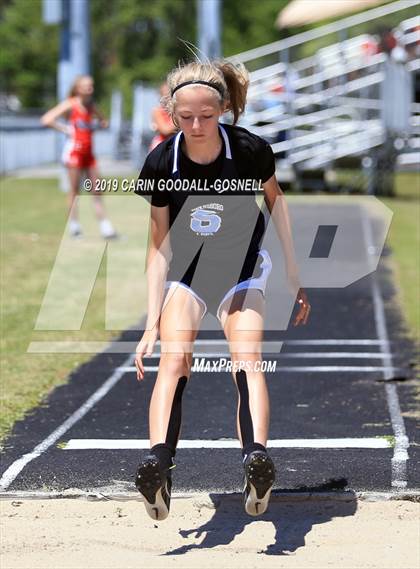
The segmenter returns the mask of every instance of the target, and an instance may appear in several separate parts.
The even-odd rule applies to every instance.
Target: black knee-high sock
[[[240,369],[236,374],[236,378],[239,394],[239,422],[241,433],[243,447],[242,450],[242,455],[245,459],[247,455],[255,450],[261,450],[265,452],[266,448],[261,444],[254,441],[254,432],[251,414],[249,404],[249,394],[246,371]]]
[[[182,415],[182,398],[185,387],[187,380],[187,376],[183,376],[178,379],[178,383],[175,391],[174,398],[172,404],[170,416],[168,426],[166,438],[165,442],[173,448],[175,449],[177,445],[180,431]]]
[[[179,380],[175,391],[174,398],[172,403],[165,443],[158,443],[151,448],[151,453],[157,456],[161,465],[165,468],[170,468],[173,464],[173,459],[175,455],[180,431],[182,415],[182,399],[183,393],[187,380],[187,376],[182,376]]]
[[[163,469],[169,469],[173,464],[173,458],[175,454],[175,449],[164,443],[160,443],[155,445],[151,448],[150,453],[154,455],[158,458],[159,462]]]

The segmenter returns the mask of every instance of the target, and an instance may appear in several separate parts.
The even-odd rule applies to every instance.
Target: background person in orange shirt
[[[152,112],[152,129],[158,133],[152,139],[149,149],[149,152],[153,150],[157,145],[176,132],[176,128],[171,117],[164,107],[161,105],[154,108]],[[160,87],[160,94],[161,98],[166,97],[169,92],[167,83],[165,82]]]

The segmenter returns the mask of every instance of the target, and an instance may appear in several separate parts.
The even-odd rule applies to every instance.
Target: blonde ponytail
[[[172,92],[182,83],[193,81],[201,81],[214,84],[215,88],[208,86],[204,86],[211,90],[219,99],[220,104],[233,113],[233,124],[236,124],[240,116],[245,111],[247,91],[249,84],[249,76],[245,67],[242,63],[238,64],[234,64],[226,60],[205,61],[204,63],[197,61],[184,64],[180,64],[168,74],[167,81],[169,89],[169,94],[161,99],[162,104],[174,119],[174,110],[176,103],[176,93]]]
[[[239,117],[245,110],[247,92],[249,84],[249,76],[245,67],[242,63],[234,65],[230,62],[225,60],[215,61],[214,64],[222,73],[226,84],[229,97],[229,110],[231,110],[234,119],[232,124],[236,124]]]

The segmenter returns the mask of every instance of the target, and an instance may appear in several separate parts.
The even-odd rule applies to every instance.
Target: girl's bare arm
[[[277,233],[281,242],[285,258],[286,268],[291,271],[297,270],[297,266],[295,256],[288,208],[285,196],[274,175],[263,184],[265,202],[269,210],[275,225]]]
[[[147,256],[148,309],[146,329],[158,328],[164,293],[164,288],[169,262],[170,253],[169,233],[169,206],[157,207],[152,205],[151,210],[150,225],[149,246]]]
[[[283,249],[289,286],[293,291],[297,291],[297,301],[299,304],[299,310],[293,322],[294,326],[307,323],[311,307],[307,297],[306,293],[301,286],[300,281],[298,268],[295,257],[290,220],[288,208],[285,196],[278,184],[274,174],[267,182],[263,184],[264,194],[264,198],[273,220]]]
[[[43,126],[54,128],[56,130],[64,133],[68,135],[69,133],[69,129],[68,125],[58,122],[57,118],[58,119],[68,113],[71,109],[72,103],[72,99],[66,99],[48,111],[41,117],[40,121]]]
[[[109,122],[105,117],[101,111],[100,111],[96,105],[95,105],[93,109],[93,114],[94,112],[95,117],[97,117],[100,123],[100,125],[102,128],[106,128],[109,126]]]

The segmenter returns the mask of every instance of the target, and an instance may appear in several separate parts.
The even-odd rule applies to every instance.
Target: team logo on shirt
[[[222,218],[213,210],[219,211],[223,211],[223,205],[216,203],[213,203],[197,207],[191,210],[191,214],[190,227],[196,234],[204,236],[211,236],[218,232],[222,223]]]

